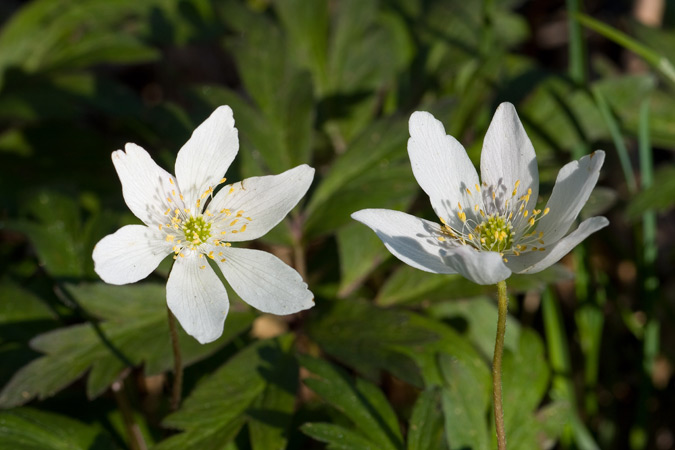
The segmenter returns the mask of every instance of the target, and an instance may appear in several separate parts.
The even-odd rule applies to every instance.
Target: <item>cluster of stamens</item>
[[[212,211],[207,208],[213,196],[215,187],[209,186],[196,201],[194,211],[185,207],[183,195],[172,189],[167,194],[166,200],[168,208],[163,212],[167,219],[165,223],[160,223],[158,227],[160,231],[164,232],[166,241],[173,243],[174,259],[185,256],[187,252],[197,252],[200,259],[205,255],[209,258],[226,262],[222,252],[206,251],[201,246],[206,243],[217,247],[228,247],[232,245],[226,239],[225,235],[245,232],[248,224],[253,219],[244,215],[244,210],[234,211],[225,208],[217,211]],[[232,194],[235,190],[234,186],[222,188],[228,189],[227,193]],[[222,178],[216,187],[225,182],[226,178]],[[169,178],[170,185],[175,185],[174,180]],[[204,269],[206,264],[199,267]]]
[[[442,218],[439,218],[442,224],[441,230],[443,235],[438,237],[438,241],[445,241],[447,237],[463,245],[469,245],[480,251],[492,251],[500,253],[505,262],[509,262],[506,256],[511,255],[519,256],[522,252],[537,251],[544,251],[544,233],[536,230],[536,223],[543,217],[549,213],[549,208],[542,210],[538,209],[526,210],[532,194],[532,190],[528,188],[527,193],[517,197],[520,179],[515,184],[510,197],[502,202],[497,196],[494,187],[489,188],[488,194],[483,196],[483,204],[487,204],[488,213],[476,202],[473,208],[466,209],[459,201],[457,215],[462,227],[454,227]],[[480,185],[475,185],[475,193],[481,195],[481,189]],[[467,187],[466,192],[470,198],[475,194]]]

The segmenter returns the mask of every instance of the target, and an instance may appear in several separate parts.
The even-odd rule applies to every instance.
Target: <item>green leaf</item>
[[[652,186],[638,193],[629,203],[626,209],[626,215],[632,220],[640,219],[644,213],[650,210],[654,210],[660,212],[664,212],[672,208],[675,203],[675,165],[670,165],[659,169],[655,172]]]
[[[343,227],[337,231],[337,240],[340,259],[340,284],[338,296],[343,297],[347,296],[360,286],[366,277],[383,261],[391,255],[376,234],[367,230],[359,223],[354,222]]]
[[[318,377],[303,380],[307,386],[350,419],[363,436],[369,439],[382,449],[401,449],[403,445],[401,434],[396,416],[386,398],[376,386],[362,379],[357,379],[354,383],[345,372],[325,361],[302,355],[300,364]]]
[[[494,286],[478,286],[460,275],[442,275],[425,272],[402,264],[387,280],[377,294],[376,301],[379,305],[387,306],[397,304],[416,304],[427,301],[433,301],[468,298],[484,295],[493,295],[495,291]],[[515,274],[510,277],[508,285],[511,292],[524,292],[532,290],[542,291],[548,284],[573,278],[571,272],[562,265],[556,265],[536,274],[521,275]]]
[[[222,449],[235,437],[245,422],[247,414],[252,418],[256,430],[265,430],[266,436],[254,439],[252,444],[258,446],[270,442],[276,448],[283,443],[277,432],[273,433],[271,428],[279,428],[282,422],[287,423],[289,396],[295,397],[295,392],[288,392],[291,383],[297,383],[290,372],[298,369],[290,360],[289,350],[292,343],[292,335],[286,335],[274,340],[259,341],[244,349],[199,384],[184,402],[181,409],[164,420],[165,426],[181,429],[183,432],[160,443],[156,448],[162,450],[192,448]],[[286,392],[272,391],[268,389],[271,384]],[[279,422],[279,415],[284,416]]]
[[[437,450],[443,448],[443,425],[440,402],[441,398],[441,390],[437,387],[432,387],[422,392],[415,403],[409,425],[407,441],[407,450]]]
[[[491,359],[494,351],[498,312],[495,300],[489,297],[478,297],[467,300],[456,300],[433,304],[428,311],[429,315],[435,318],[456,323],[457,328],[464,329],[467,336],[478,348],[486,359]],[[520,325],[515,318],[507,316],[507,332],[505,336],[505,348],[513,350],[517,349],[521,331]]]
[[[525,449],[539,449],[537,438],[542,424],[535,419],[537,408],[547,391],[549,383],[549,370],[542,341],[534,331],[527,329],[523,329],[520,335],[517,352],[505,351],[503,362],[503,388],[504,418],[507,440],[514,448]]]
[[[469,364],[447,355],[441,355],[439,360],[445,380],[445,388],[442,393],[442,400],[445,422],[445,430],[448,444],[451,449],[459,449],[470,448],[476,450],[490,450],[491,441],[486,420],[491,390],[490,372],[483,361]]]
[[[24,407],[0,412],[0,438],[3,448],[8,448],[26,450],[103,450],[120,448],[112,438],[92,425],[88,425],[61,415]]]
[[[0,394],[0,405],[7,407],[22,404],[35,397],[42,399],[52,395],[66,386],[91,368],[87,384],[87,393],[90,398],[100,395],[117,377],[125,367],[144,364],[146,372],[150,375],[161,373],[172,368],[173,362],[168,326],[164,285],[150,284],[140,284],[125,286],[109,286],[102,283],[71,285],[68,289],[80,305],[91,314],[103,320],[99,323],[87,323],[59,329],[40,335],[31,341],[31,346],[46,355],[35,360],[17,372]],[[230,312],[225,325],[223,336],[213,343],[202,345],[179,328],[179,337],[185,366],[205,358],[249,327],[253,318],[253,312]]]
[[[248,411],[249,421],[249,431],[252,450],[281,450],[286,449],[292,416],[295,408],[299,369],[295,358],[289,355],[283,355],[277,362],[274,369],[265,374],[267,383],[265,390],[262,394]]]
[[[323,442],[328,444],[327,449],[332,450],[377,450],[381,448],[376,444],[359,434],[340,425],[329,423],[306,423],[300,427],[302,432],[318,441]]]
[[[51,328],[56,324],[54,312],[37,296],[7,278],[1,278],[0,283],[0,341],[26,341],[40,331]]]
[[[329,232],[350,221],[350,214],[358,209],[370,207],[400,207],[407,204],[419,190],[411,171],[405,148],[408,136],[406,123],[396,119],[383,119],[373,124],[349,145],[348,150],[337,158],[328,173],[317,188],[307,208],[307,218],[306,231],[310,236]]]

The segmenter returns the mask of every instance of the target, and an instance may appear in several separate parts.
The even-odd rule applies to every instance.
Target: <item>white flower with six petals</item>
[[[554,264],[592,233],[608,225],[605,217],[593,217],[583,221],[575,231],[566,235],[596,184],[605,156],[601,150],[567,164],[560,171],[546,208],[536,209],[539,180],[535,152],[512,104],[503,102],[498,108],[485,136],[481,157],[481,181],[465,150],[457,140],[446,134],[443,125],[427,112],[413,112],[409,124],[411,137],[408,142],[408,151],[415,179],[430,198],[433,208],[441,223],[435,223],[401,212],[383,209],[368,209],[355,212],[352,217],[373,229],[391,253],[410,266],[429,272],[449,274],[458,273],[478,284],[494,284],[507,278],[513,273],[536,273]]]
[[[148,276],[166,256],[172,253],[175,260],[167,283],[167,304],[186,332],[202,343],[211,342],[221,336],[229,305],[228,296],[225,288],[207,260],[213,260],[236,293],[245,301],[261,311],[274,314],[290,314],[313,307],[313,295],[296,271],[271,254],[257,250],[231,247],[231,243],[259,238],[280,222],[305,194],[313,179],[314,169],[306,165],[298,166],[278,175],[249,178],[237,183],[226,185],[223,176],[236,156],[239,144],[232,111],[228,106],[221,106],[197,128],[178,153],[175,168],[175,177],[157,165],[143,148],[131,143],[112,154],[113,163],[121,181],[125,201],[130,209],[145,225],[127,225],[98,242],[93,253],[96,272],[105,282],[118,285],[136,282]]]

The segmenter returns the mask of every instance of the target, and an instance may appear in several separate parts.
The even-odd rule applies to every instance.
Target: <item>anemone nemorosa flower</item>
[[[373,229],[391,253],[410,266],[433,273],[458,273],[479,284],[494,284],[507,278],[513,273],[536,273],[554,264],[592,233],[608,225],[605,217],[593,217],[583,221],[574,232],[567,234],[597,181],[606,154],[600,150],[564,166],[560,171],[547,205],[540,209],[536,208],[539,182],[535,151],[511,103],[503,103],[498,108],[486,134],[481,155],[481,181],[463,146],[454,138],[446,135],[443,125],[428,112],[416,112],[410,117],[408,151],[415,178],[430,199],[440,224],[400,212],[383,209],[368,209],[355,212],[352,217]]]
[[[157,165],[143,148],[131,143],[111,155],[121,182],[125,201],[130,209],[145,225],[127,225],[98,242],[93,253],[96,273],[107,283],[116,284],[132,283],[147,277],[167,255],[173,253],[174,263],[167,282],[167,304],[185,330],[202,343],[211,342],[221,336],[229,305],[228,296],[225,288],[209,264],[209,258],[217,265],[232,288],[243,300],[261,311],[274,314],[289,314],[313,307],[313,296],[298,273],[275,256],[263,251],[232,247],[231,243],[255,239],[263,235],[280,222],[307,191],[313,179],[314,169],[306,165],[298,166],[279,175],[248,178],[237,183],[224,185],[226,179],[222,178],[238,152],[238,134],[230,107],[221,106],[197,128],[178,153],[175,168],[175,177]]]

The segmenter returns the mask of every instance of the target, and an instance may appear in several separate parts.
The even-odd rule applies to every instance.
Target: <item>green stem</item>
[[[492,371],[493,377],[493,393],[494,407],[495,425],[497,437],[498,450],[506,450],[506,439],[504,421],[502,393],[502,361],[508,304],[508,300],[505,281],[501,281],[497,284],[498,294],[498,320]]]
[[[169,308],[167,308],[169,326],[173,352],[174,356],[174,377],[172,389],[171,404],[171,410],[176,411],[179,407],[181,400],[183,371],[181,354],[175,318]]]

